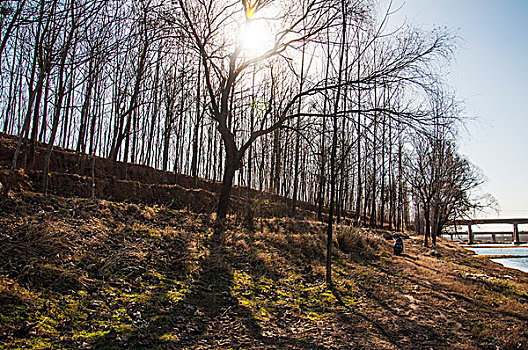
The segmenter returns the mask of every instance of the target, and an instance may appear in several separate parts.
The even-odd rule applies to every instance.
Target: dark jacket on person
[[[400,255],[403,252],[404,248],[404,244],[401,236],[397,234],[394,235],[395,240],[394,247],[393,247],[395,256],[396,255]]]

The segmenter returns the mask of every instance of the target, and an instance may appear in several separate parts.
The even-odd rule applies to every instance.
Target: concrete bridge
[[[513,225],[513,231],[512,235],[514,244],[521,244],[518,225],[523,224],[528,224],[528,218],[520,218],[516,219],[477,219],[459,220],[455,220],[454,223],[455,226],[468,226],[468,243],[472,245],[475,241],[475,234],[472,229],[473,224],[474,225],[499,224],[509,224]],[[479,233],[482,234],[489,234],[489,232],[485,233]]]

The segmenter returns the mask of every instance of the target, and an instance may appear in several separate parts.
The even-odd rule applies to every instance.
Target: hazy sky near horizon
[[[528,109],[526,105],[528,101],[528,0],[393,0],[392,9],[402,8],[391,19],[391,26],[406,21],[425,29],[436,27],[448,27],[461,38],[448,81],[455,90],[459,99],[463,100],[467,116],[476,118],[466,124],[467,131],[461,131],[460,150],[473,163],[480,168],[487,180],[481,190],[492,194],[499,201],[501,217],[528,217]],[[496,212],[482,216],[497,216]],[[382,3],[388,4],[388,0],[383,0]]]

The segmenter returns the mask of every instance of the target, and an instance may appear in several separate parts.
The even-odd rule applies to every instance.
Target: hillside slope
[[[123,201],[151,205],[161,205],[175,209],[186,209],[201,213],[211,213],[215,211],[218,203],[217,195],[221,188],[221,182],[198,178],[172,172],[166,172],[147,166],[113,161],[105,158],[88,156],[55,146],[50,159],[49,186],[49,193],[64,197],[92,198],[92,185],[94,198],[116,201]],[[245,213],[251,208],[251,216],[274,217],[288,215],[291,200],[282,196],[234,185],[232,192],[231,205],[233,212]],[[15,172],[13,189],[19,191],[27,191],[42,192],[42,181],[44,159],[46,144],[37,143],[33,165],[25,159],[26,153],[23,149],[18,162],[19,169]],[[0,133],[0,182],[5,184],[19,137]],[[297,200],[297,217],[308,218],[315,218],[316,205]],[[93,166],[94,179],[92,182],[92,167]]]
[[[442,241],[435,251],[424,249],[419,239],[406,239],[406,255],[395,257],[390,253],[390,234],[339,228],[334,270],[337,299],[324,285],[324,227],[316,222],[285,219],[257,219],[252,224],[231,218],[225,244],[211,241],[211,216],[163,207],[44,196],[22,191],[0,205],[0,348],[156,349],[476,349],[481,348],[522,349],[528,347],[528,275],[504,268],[497,264],[473,257],[453,244]]]

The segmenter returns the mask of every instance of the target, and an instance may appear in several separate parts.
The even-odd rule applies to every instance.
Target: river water
[[[508,256],[507,258],[493,258],[492,261],[499,263],[506,267],[520,270],[528,273],[528,244],[512,246],[512,244],[500,245],[496,245],[484,244],[480,245],[463,246],[467,249],[473,251],[479,255]],[[513,256],[520,256],[517,258],[511,256]]]

